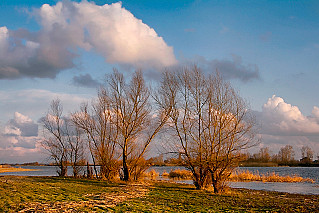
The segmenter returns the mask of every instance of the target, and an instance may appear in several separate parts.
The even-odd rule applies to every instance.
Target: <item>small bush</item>
[[[162,174],[162,177],[169,177],[169,172],[168,174],[165,170]]]
[[[144,172],[143,176],[152,180],[156,180],[158,178],[159,174],[160,173],[156,172],[153,168],[152,170],[148,172]]]
[[[177,169],[178,170],[170,171],[169,176],[169,178],[178,179],[192,179],[192,174],[191,172],[187,170],[183,170]]]

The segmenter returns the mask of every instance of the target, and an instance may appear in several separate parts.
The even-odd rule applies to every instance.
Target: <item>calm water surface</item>
[[[255,174],[269,174],[274,172],[281,176],[288,176],[286,175],[292,176],[296,175],[305,178],[310,178],[316,181],[313,183],[309,183],[305,182],[301,183],[276,183],[270,182],[272,183],[254,182],[229,182],[230,187],[235,188],[243,188],[259,190],[263,190],[283,192],[303,194],[310,194],[319,195],[319,167],[241,167],[236,170],[241,171],[245,171],[247,170]],[[155,169],[161,175],[164,171],[168,172],[172,170],[178,169],[185,169],[182,167],[153,167],[149,169]],[[188,181],[178,181],[180,182],[192,184],[192,181],[186,180]]]
[[[315,183],[274,183],[252,182],[230,182],[229,185],[234,188],[243,188],[260,190],[264,190],[284,192],[292,193],[305,194],[312,194],[319,195],[319,167],[242,167],[237,170],[242,171],[247,170],[253,173],[258,174],[268,174],[274,172],[279,175],[284,176],[289,175],[291,176],[296,175],[305,178],[310,178],[315,180]],[[53,166],[22,166],[22,168],[35,169],[36,171],[13,172],[7,173],[0,173],[0,175],[7,175],[30,176],[57,176],[57,168]],[[155,169],[160,175],[164,172],[169,172],[176,169],[184,169],[184,167],[174,167],[165,166],[161,167],[151,167],[149,170]],[[72,169],[71,166],[68,170],[68,175],[72,175]],[[193,181],[183,181],[191,184]]]
[[[287,175],[291,176],[296,175],[305,178],[309,178],[313,179],[316,183],[301,182],[303,183],[287,183],[265,182],[267,183],[259,182],[230,182],[230,186],[234,188],[245,188],[250,189],[263,190],[283,192],[303,194],[310,194],[319,195],[319,167],[242,167],[237,169],[240,171],[244,171],[247,170],[255,174],[269,174],[273,172],[281,176],[287,176]]]

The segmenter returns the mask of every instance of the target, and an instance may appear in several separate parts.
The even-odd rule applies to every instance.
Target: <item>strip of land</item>
[[[30,177],[8,176],[0,176],[0,212],[268,212],[317,212],[319,204],[319,196],[311,195],[304,195],[242,189],[229,189],[225,192],[220,194],[215,194],[208,190],[195,190],[194,186],[190,185],[159,181],[126,183],[124,182],[115,182],[109,183],[102,180],[98,180],[50,177]]]
[[[29,169],[21,168],[10,167],[6,168],[0,168],[0,173],[12,172],[16,172],[31,171],[38,171],[35,169]]]

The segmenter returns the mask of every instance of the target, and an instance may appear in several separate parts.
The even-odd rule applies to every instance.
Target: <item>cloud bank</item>
[[[89,102],[93,97],[92,95],[80,94],[57,93],[46,90],[32,89],[26,89],[28,90],[6,91],[0,91],[0,108],[6,113],[2,115],[0,122],[3,121],[7,121],[11,119],[11,115],[15,114],[18,112],[24,115],[28,115],[32,119],[36,121],[46,113],[50,105],[50,102],[54,99],[59,98],[63,104],[63,108],[65,113],[73,112],[75,110],[79,107],[81,103],[85,102]]]
[[[247,65],[243,63],[241,56],[240,56],[233,54],[231,59],[226,59],[218,60],[220,59],[209,60],[204,57],[198,55],[195,59],[196,63],[205,71],[208,72],[212,72],[218,70],[222,75],[225,79],[238,79],[242,81],[243,82],[247,82],[253,80],[260,79],[259,69],[257,65],[255,64],[247,64]],[[186,64],[190,64],[194,62],[192,62],[188,60],[186,60]]]
[[[38,124],[32,121],[29,117],[17,112],[14,113],[14,118],[9,120],[4,127],[1,128],[0,137],[0,163],[21,163],[29,161],[43,161],[44,157],[42,154],[41,147],[39,143],[40,138],[38,136]]]
[[[49,107],[51,101],[55,98],[59,97],[63,105],[64,112],[67,113],[72,112],[78,108],[82,102],[90,102],[91,97],[84,95],[79,95],[59,93],[54,93],[49,91],[32,89],[33,90],[9,91],[0,91],[0,107],[2,110],[7,112],[2,118],[0,122],[0,163],[18,163],[38,161],[41,162],[45,161],[47,156],[40,144],[41,138],[38,134],[42,129],[36,121],[38,121],[40,117],[44,115]]]
[[[39,22],[41,29],[37,32],[33,32],[23,29],[12,31],[5,27],[0,27],[0,79],[14,79],[26,77],[49,78],[53,78],[62,70],[74,67],[73,59],[78,56],[78,52],[79,48],[89,51],[94,51],[100,54],[104,57],[106,62],[139,68],[156,68],[170,66],[176,64],[177,62],[173,52],[173,48],[168,46],[165,42],[162,37],[158,36],[154,29],[145,24],[126,9],[122,7],[121,3],[107,4],[99,6],[92,2],[83,1],[79,3],[64,1],[52,6],[45,4],[40,8],[33,12]]]
[[[4,148],[13,147],[31,148],[35,148],[35,143],[37,139],[38,133],[38,124],[34,123],[30,118],[18,112],[15,112],[14,117],[14,118],[9,120],[5,126],[1,135],[2,141],[1,139],[0,147]]]
[[[11,119],[7,124],[4,130],[5,135],[10,136],[22,136],[26,137],[37,136],[38,134],[38,125],[33,122],[29,117],[25,116],[18,112],[15,112],[14,119]]]
[[[72,83],[76,86],[86,87],[91,88],[96,88],[100,86],[101,84],[100,82],[92,78],[93,77],[89,74],[85,74],[83,75],[75,76],[73,77],[73,81]]]

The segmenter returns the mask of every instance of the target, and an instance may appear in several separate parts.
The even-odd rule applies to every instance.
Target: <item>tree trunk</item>
[[[218,180],[214,178],[214,176],[212,173],[212,184],[214,189],[214,193],[219,193],[219,191]]]
[[[127,159],[126,146],[123,150],[123,179],[124,181],[128,181],[129,179],[129,172],[127,164]]]
[[[194,180],[193,179],[194,186],[195,186],[197,190],[201,190],[203,188],[203,184],[201,180],[200,182],[200,179],[197,174],[193,172]]]
[[[215,193],[219,193],[219,189],[217,185],[217,184],[218,183],[213,181],[214,194]]]
[[[195,186],[197,190],[201,190],[202,188],[201,183],[200,185],[198,181],[194,181],[194,186]]]
[[[67,166],[63,165],[63,164],[61,161],[59,168],[60,166],[60,172],[58,172],[60,177],[64,177],[67,176]]]

